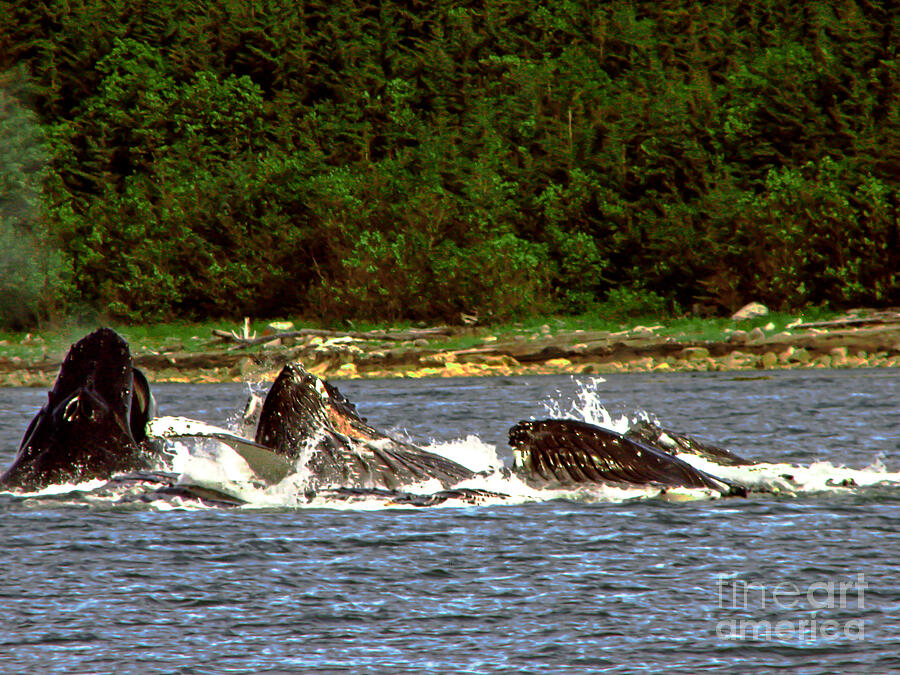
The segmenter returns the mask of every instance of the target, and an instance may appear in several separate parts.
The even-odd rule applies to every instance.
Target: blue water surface
[[[0,581],[0,671],[28,673],[282,673],[391,673],[416,671],[458,673],[732,673],[736,672],[885,673],[900,670],[900,590],[896,580],[900,549],[900,489],[884,486],[797,496],[764,496],[681,503],[646,500],[594,503],[563,501],[437,509],[210,509],[165,511],[136,505],[0,502],[3,571]],[[475,436],[503,447],[507,428],[520,419],[545,417],[547,400],[565,407],[586,386],[615,413],[650,411],[666,426],[718,443],[751,458],[808,464],[819,459],[861,468],[881,462],[891,471],[900,471],[900,423],[897,419],[900,371],[888,370],[777,372],[755,380],[733,374],[620,374],[593,385],[568,377],[355,381],[337,384],[374,426],[404,433],[421,444]],[[245,385],[158,385],[155,389],[163,414],[180,414],[222,424],[244,404]],[[30,418],[47,397],[41,390],[0,389],[0,460],[9,462]]]

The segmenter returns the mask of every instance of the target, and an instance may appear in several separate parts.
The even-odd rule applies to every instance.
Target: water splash
[[[636,420],[656,421],[649,414],[643,411],[636,411],[631,418],[625,415],[614,417],[605,405],[598,391],[600,385],[606,381],[601,377],[594,377],[587,380],[573,379],[577,386],[574,399],[567,398],[561,392],[557,391],[556,396],[544,402],[543,406],[548,418],[571,419],[587,422],[620,433],[625,433]]]

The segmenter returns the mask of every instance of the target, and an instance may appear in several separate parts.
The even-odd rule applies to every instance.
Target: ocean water
[[[126,504],[63,495],[23,498],[1,493],[0,673],[26,673],[390,673],[414,671],[461,673],[685,673],[708,672],[884,673],[900,671],[900,592],[896,572],[900,556],[900,428],[897,417],[900,371],[888,370],[779,372],[749,378],[744,374],[613,374],[604,380],[564,377],[357,381],[337,383],[371,424],[480,467],[507,460],[506,429],[521,419],[567,416],[621,426],[641,415],[767,464],[758,471],[760,483],[780,491],[743,498],[669,500],[649,491],[533,494],[521,489],[513,500],[476,506],[450,503],[437,508],[396,508],[377,501],[349,504],[293,500],[284,488],[237,509]],[[221,425],[234,421],[247,396],[248,385],[158,385],[154,389],[163,414],[188,416]],[[30,419],[46,398],[45,391],[0,388],[0,463],[8,464]]]

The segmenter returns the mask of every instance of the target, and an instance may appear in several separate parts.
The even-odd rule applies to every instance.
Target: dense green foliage
[[[814,1],[618,2],[495,0],[466,2],[203,0],[6,0],[0,11],[0,279],[2,322],[34,318],[46,306],[95,309],[113,316],[144,320],[301,314],[322,318],[457,319],[462,311],[497,320],[538,311],[586,312],[609,300],[660,312],[699,303],[722,311],[756,299],[776,307],[900,304],[900,175],[900,12],[892,2]]]

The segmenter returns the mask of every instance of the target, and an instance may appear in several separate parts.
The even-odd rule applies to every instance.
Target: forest
[[[494,0],[297,0],[5,0],[0,7],[0,327],[26,327],[56,317],[91,313],[132,323],[205,318],[302,316],[319,321],[457,321],[466,313],[487,322],[548,313],[578,315],[619,307],[638,312],[724,314],[753,299],[777,309],[900,305],[900,59],[900,8],[888,1],[664,0],[659,2]]]

